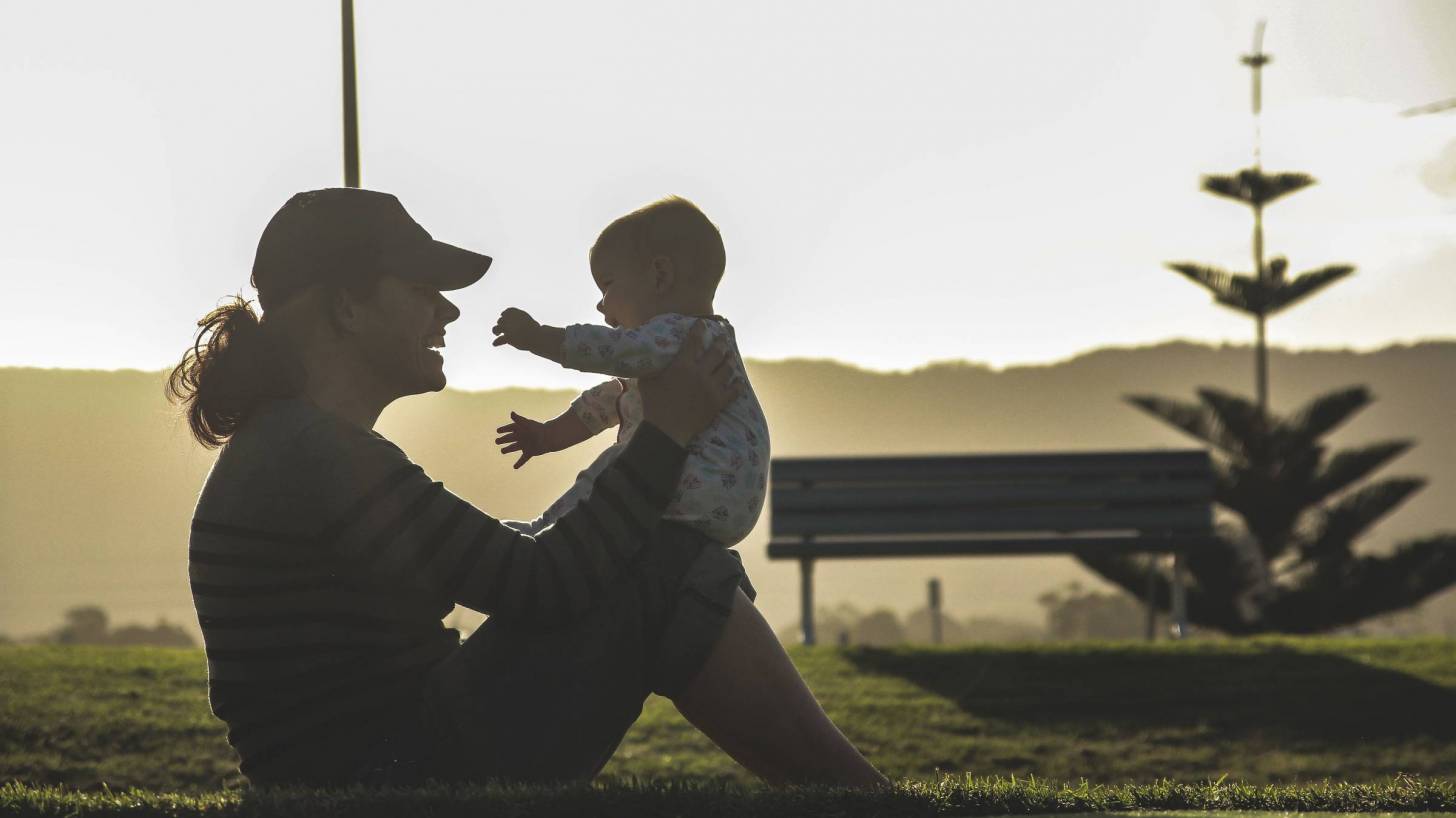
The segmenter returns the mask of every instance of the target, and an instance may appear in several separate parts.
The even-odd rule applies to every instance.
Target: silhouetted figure
[[[884,781],[829,721],[740,587],[742,564],[691,527],[658,519],[671,501],[691,441],[737,396],[722,340],[703,351],[700,326],[692,329],[681,353],[660,375],[640,381],[644,420],[621,455],[597,477],[591,496],[535,537],[510,529],[436,483],[372,427],[385,407],[399,397],[443,389],[444,328],[461,314],[443,294],[479,280],[491,259],[434,240],[387,193],[343,188],[296,194],[279,210],[263,233],[252,273],[264,316],[239,297],[203,318],[197,341],[171,375],[169,392],[184,403],[193,433],[204,446],[224,445],[201,493],[192,525],[189,573],[208,656],[210,700],[241,760],[240,768],[254,783],[414,783],[429,779],[587,779],[601,770],[652,691],[673,699],[683,713],[736,759],[769,781],[827,781],[868,787]],[[440,621],[458,603],[492,615],[465,643]]]

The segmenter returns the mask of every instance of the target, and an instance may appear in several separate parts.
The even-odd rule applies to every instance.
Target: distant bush
[[[815,615],[816,630],[821,644],[883,647],[902,644],[928,644],[932,641],[931,614],[928,608],[923,607],[913,611],[902,621],[894,611],[882,608],[865,613],[847,602],[831,608],[819,608]],[[1047,635],[1041,628],[1022,622],[982,617],[959,619],[942,611],[942,644],[953,645],[1014,642],[1043,641]],[[802,640],[799,625],[793,624],[780,630],[778,634],[781,641],[792,645]]]
[[[162,619],[150,627],[137,624],[128,624],[115,629],[109,628],[109,616],[100,606],[79,606],[66,610],[65,615],[65,624],[38,640],[44,643],[68,645],[155,646],[166,647],[196,647],[195,641],[185,630]]]
[[[1046,632],[1051,639],[1060,641],[1086,639],[1131,639],[1143,637],[1146,627],[1146,611],[1142,604],[1125,593],[1104,593],[1084,590],[1080,583],[1072,582],[1060,589],[1047,592],[1039,597],[1038,601],[1046,610],[1047,621]]]

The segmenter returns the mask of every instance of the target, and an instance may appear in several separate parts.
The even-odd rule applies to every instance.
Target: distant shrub
[[[195,647],[196,643],[190,634],[182,628],[159,618],[158,622],[150,627],[137,624],[128,624],[115,629],[109,627],[110,620],[105,610],[98,606],[79,606],[66,610],[64,625],[38,640],[45,643],[73,645],[148,646],[173,647]]]
[[[821,644],[848,646],[873,646],[880,647],[904,644],[929,644],[932,640],[931,615],[929,608],[923,607],[910,612],[903,621],[892,610],[881,608],[867,613],[848,603],[842,603],[832,608],[819,608],[815,615],[816,630]],[[1047,636],[1042,629],[1028,623],[984,617],[957,618],[942,611],[941,636],[944,645],[1043,641]],[[795,644],[802,640],[797,623],[779,630],[778,637],[787,644]]]
[[[1037,599],[1046,610],[1046,632],[1052,640],[1107,639],[1112,640],[1138,638],[1144,635],[1146,626],[1146,612],[1141,603],[1124,593],[1105,593],[1084,590],[1080,583],[1072,582],[1062,588],[1045,593]]]

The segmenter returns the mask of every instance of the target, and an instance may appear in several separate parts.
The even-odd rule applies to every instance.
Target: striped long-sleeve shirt
[[[458,646],[458,633],[440,622],[456,602],[484,613],[542,624],[562,622],[586,613],[604,587],[620,576],[661,515],[675,486],[686,452],[657,429],[645,426],[612,468],[601,474],[591,498],[532,539],[504,526],[433,481],[389,441],[299,400],[285,400],[261,408],[222,449],[202,491],[192,523],[189,566],[194,600],[206,647],[211,705],[240,758],[240,770],[254,782],[341,781],[357,762],[357,756],[415,704],[427,670]]]

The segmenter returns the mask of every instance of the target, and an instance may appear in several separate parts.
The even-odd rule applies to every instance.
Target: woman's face
[[[460,316],[460,310],[438,290],[427,285],[390,276],[381,279],[375,297],[358,305],[361,320],[358,326],[360,349],[371,371],[388,398],[442,390],[446,384],[442,354],[436,350],[444,347],[445,326]]]

